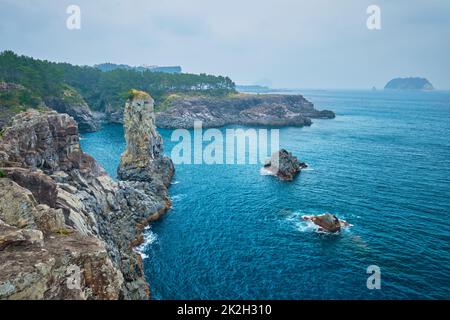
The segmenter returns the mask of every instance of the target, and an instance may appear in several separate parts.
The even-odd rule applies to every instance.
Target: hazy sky
[[[437,88],[450,90],[450,0],[372,0],[316,0],[312,1],[290,0],[144,0],[0,0],[0,50],[10,49],[18,53],[49,60],[91,65],[103,62],[125,63],[132,65],[181,65],[186,72],[228,75],[238,84],[270,83],[275,87],[308,88],[361,88],[382,87],[391,78],[399,76],[426,76]],[[67,7],[73,3],[81,8],[81,30],[66,29]],[[375,3],[381,8],[381,30],[368,30],[366,8]]]

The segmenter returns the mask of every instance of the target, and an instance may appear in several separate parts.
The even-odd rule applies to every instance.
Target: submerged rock
[[[308,216],[308,215],[301,217],[305,220],[311,221],[312,222],[318,226],[320,231],[325,231],[333,233],[335,232],[339,232],[343,227],[346,227],[353,226],[347,222],[343,220],[341,220],[334,215],[329,213],[325,213],[325,214],[314,216]]]
[[[298,159],[285,149],[282,149],[272,155],[270,160],[268,160],[264,166],[264,170],[268,173],[272,175],[276,176],[281,180],[288,181],[292,181],[296,175],[301,171],[301,169],[307,168],[307,164],[298,160]]]

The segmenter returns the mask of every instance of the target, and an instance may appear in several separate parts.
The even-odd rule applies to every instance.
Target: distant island
[[[396,90],[434,90],[433,86],[428,80],[424,78],[414,77],[410,77],[406,78],[396,78],[389,81],[384,88],[385,89]]]
[[[126,70],[130,70],[142,72],[147,71],[157,72],[170,73],[181,73],[183,69],[179,66],[149,66],[145,65],[141,66],[131,66],[124,64],[102,63],[103,64],[98,64],[94,66],[96,68],[104,72],[106,72],[118,69]]]

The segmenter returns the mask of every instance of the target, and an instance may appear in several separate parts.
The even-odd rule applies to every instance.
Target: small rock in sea
[[[266,161],[264,166],[264,170],[271,175],[277,176],[280,180],[287,181],[292,181],[295,176],[301,171],[301,169],[307,168],[307,164],[298,160],[298,159],[285,149],[282,149],[277,152],[273,153],[270,160]]]
[[[307,215],[303,216],[302,219],[310,221],[319,226],[319,231],[325,231],[333,233],[338,232],[344,227],[351,227],[352,225],[345,221],[338,218],[334,215],[329,213],[325,213],[325,214],[315,216]]]

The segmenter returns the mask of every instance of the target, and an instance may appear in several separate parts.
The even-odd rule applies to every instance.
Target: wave
[[[175,185],[181,183],[178,181],[175,181],[171,182],[171,185]]]
[[[151,231],[151,227],[147,226],[144,230],[144,239],[143,243],[134,249],[135,251],[141,255],[142,259],[148,259],[148,255],[144,253],[149,246],[157,241],[157,234]]]
[[[260,169],[260,175],[264,175],[262,176],[269,175],[274,175],[272,171],[271,173],[271,171],[266,169],[264,167]]]
[[[171,196],[172,203],[173,202],[178,202],[182,200],[187,197],[187,194],[179,194]]]

